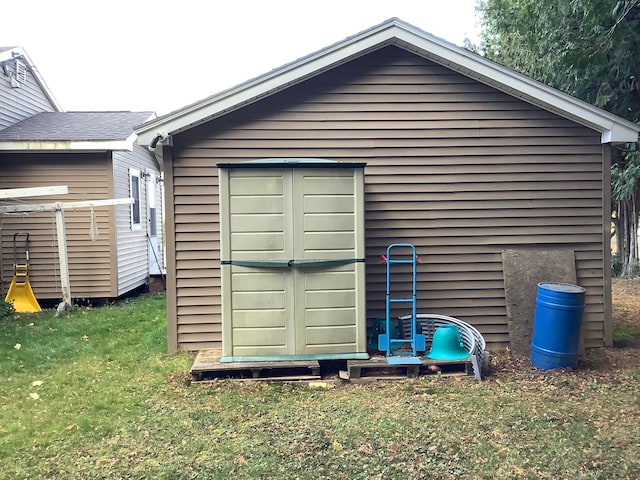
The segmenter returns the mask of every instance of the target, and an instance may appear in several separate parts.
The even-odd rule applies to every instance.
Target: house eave
[[[640,126],[616,116],[552,88],[478,55],[396,19],[391,19],[379,25],[240,85],[145,123],[136,130],[140,144],[149,145],[159,133],[166,138],[231,112],[347,62],[388,45],[395,45],[534,105],[552,112],[599,132],[603,143],[621,143],[638,141]]]
[[[0,151],[24,152],[43,151],[55,152],[64,151],[133,151],[133,142],[129,140],[111,141],[54,141],[26,140],[22,141],[16,140],[14,141],[0,141]]]

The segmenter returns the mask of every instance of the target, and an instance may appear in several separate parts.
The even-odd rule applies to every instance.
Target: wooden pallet
[[[423,375],[433,375],[438,374],[447,376],[458,375],[473,375],[473,371],[471,362],[468,358],[462,361],[450,361],[434,360],[424,357],[420,357],[421,363],[412,365],[405,365],[389,364],[384,356],[375,356],[368,360],[351,360],[347,361],[347,369],[339,372],[340,378],[356,383],[361,382],[381,380],[393,380],[411,378],[417,377]]]
[[[190,371],[192,378],[192,383],[206,383],[224,379],[232,379],[246,381],[270,381],[287,382],[320,380],[320,365],[318,361],[273,361],[251,362],[238,362],[220,363],[220,350],[205,349],[199,352]]]

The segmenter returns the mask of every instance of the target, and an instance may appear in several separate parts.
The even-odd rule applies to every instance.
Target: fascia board
[[[0,151],[11,151],[15,152],[36,151],[131,151],[133,148],[133,142],[127,139],[118,141],[0,141]]]
[[[486,59],[479,55],[422,32],[418,34],[406,29],[400,29],[397,33],[397,45],[451,69],[539,107],[545,109],[597,131],[602,134],[601,143],[618,143],[638,141],[640,126],[605,111],[576,98],[534,80],[513,70]]]
[[[64,111],[60,105],[37,68],[25,52],[24,55],[31,67],[31,71],[45,94],[48,98],[54,107],[56,111]]]

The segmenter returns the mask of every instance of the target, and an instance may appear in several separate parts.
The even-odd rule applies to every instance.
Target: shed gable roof
[[[131,150],[135,138],[134,127],[151,118],[153,112],[134,112],[118,111],[116,112],[41,112],[5,129],[0,131],[0,150]]]
[[[136,129],[141,144],[154,146],[159,141],[170,141],[169,136],[182,132],[301,82],[354,59],[389,45],[394,45],[437,63],[527,102],[588,127],[600,133],[603,143],[637,142],[640,130],[639,126],[543,84],[474,53],[421,30],[396,18],[392,18],[380,24],[321,50],[287,64],[266,74],[145,123]]]

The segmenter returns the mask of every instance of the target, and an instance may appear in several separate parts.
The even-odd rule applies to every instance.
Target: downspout
[[[172,144],[170,136],[165,132],[157,132],[150,143],[147,147],[150,152],[154,153],[158,165],[161,172],[163,171],[163,161],[162,146]]]
[[[168,136],[169,135],[164,132],[157,132],[153,139],[148,147],[149,151],[155,151],[156,146],[157,146],[160,141],[164,141],[163,142],[167,140]]]

